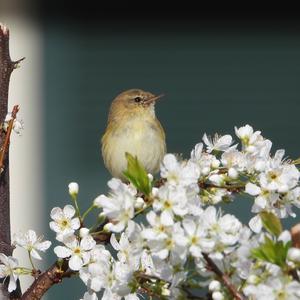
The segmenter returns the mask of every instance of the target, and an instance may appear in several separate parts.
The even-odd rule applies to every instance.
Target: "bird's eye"
[[[137,104],[138,103],[142,101],[142,98],[138,96],[134,98],[134,100]]]

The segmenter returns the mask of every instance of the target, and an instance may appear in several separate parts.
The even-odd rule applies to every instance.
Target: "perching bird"
[[[102,139],[102,154],[105,166],[114,177],[124,179],[123,173],[127,167],[127,161],[125,155],[126,151],[135,157],[136,155],[138,159],[145,168],[147,172],[153,174],[158,172],[160,164],[166,151],[165,133],[159,121],[155,115],[155,103],[162,95],[156,96],[151,93],[138,89],[130,89],[118,95],[112,102],[109,113],[107,127]]]

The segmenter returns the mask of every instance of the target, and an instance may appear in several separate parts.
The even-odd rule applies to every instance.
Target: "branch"
[[[23,60],[22,59],[15,62],[11,60],[9,49],[9,29],[0,23],[0,124],[3,124],[8,110],[8,96],[10,77],[13,70],[18,67],[19,62]],[[9,178],[9,155],[7,153],[2,162],[2,167],[5,166],[4,170],[1,174],[0,179],[0,252],[11,256],[13,248],[11,245],[10,230],[10,201]],[[8,299],[7,290],[6,286],[2,284],[0,280],[0,299]],[[3,142],[6,138],[6,134],[2,131],[0,133],[0,145],[4,146]],[[20,294],[20,289],[16,294]]]
[[[38,300],[42,298],[42,297],[53,285],[61,282],[63,278],[69,278],[77,273],[68,269],[68,261],[64,259],[61,265],[56,261],[49,269],[38,276],[32,284],[23,295],[18,299],[23,300]]]
[[[209,269],[215,273],[216,275],[220,277],[224,284],[228,289],[231,294],[232,294],[233,298],[233,299],[240,300],[244,300],[246,299],[243,295],[238,292],[236,288],[231,282],[228,276],[222,272],[214,262],[209,256],[208,254],[204,253],[202,253],[202,254],[208,265]]]
[[[19,106],[17,105],[16,104],[13,108],[12,114],[12,118],[9,122],[3,145],[1,148],[0,155],[0,175],[4,170],[4,162],[5,154],[8,152],[10,143],[10,138],[16,116],[19,110]]]
[[[291,228],[291,232],[292,242],[293,247],[300,248],[300,222],[299,224],[295,225]]]

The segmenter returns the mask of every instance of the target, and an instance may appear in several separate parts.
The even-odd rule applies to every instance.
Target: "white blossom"
[[[203,148],[203,144],[202,143],[198,143],[194,148],[191,153],[191,161],[197,164],[200,170],[200,175],[203,176],[207,176],[210,172],[219,167],[220,163],[220,161],[215,157],[217,156],[204,152],[202,152]]]
[[[51,215],[50,213],[51,218],[55,221],[50,221],[50,228],[57,234],[55,238],[59,241],[63,241],[64,237],[68,235],[72,235],[80,226],[80,222],[78,217],[73,218],[75,214],[75,210],[73,206],[71,205],[66,205],[63,209],[56,207],[51,210]]]
[[[243,290],[244,294],[248,297],[252,297],[258,300],[266,300],[264,299],[273,300],[295,300],[300,299],[300,283],[296,281],[292,281],[282,275],[277,277],[270,277],[263,283],[256,285],[250,285],[246,286]]]
[[[1,253],[0,254],[0,278],[4,278],[4,281],[8,276],[9,278],[8,291],[11,292],[16,289],[17,285],[16,286],[16,282],[18,279],[18,261],[17,259],[10,256],[6,256],[5,254]]]
[[[207,147],[207,152],[210,153],[215,150],[216,151],[225,151],[229,149],[232,144],[232,139],[231,135],[227,135],[221,136],[217,134],[212,138],[206,135],[206,133],[205,132],[202,139],[205,144]]]
[[[94,205],[101,207],[104,211],[100,214],[107,217],[111,221],[104,227],[108,230],[114,232],[119,232],[123,231],[129,220],[134,217],[134,209],[136,201],[136,190],[129,186],[123,183],[118,179],[113,178],[107,183],[111,190],[109,196],[101,195],[94,200]]]
[[[188,241],[184,234],[184,232],[179,222],[177,222],[172,226],[171,230],[167,230],[165,238],[157,239],[150,239],[147,241],[150,248],[152,254],[162,260],[166,259],[171,254],[170,260],[175,264],[186,259],[187,250],[186,246]]]
[[[240,232],[242,228],[242,224],[240,222],[235,216],[228,214],[222,216],[219,211],[219,214],[214,206],[208,206],[204,211],[202,215],[203,225],[208,229],[209,235],[214,241],[216,245],[217,252],[224,251],[230,251],[231,248],[229,246],[236,244],[239,239]],[[219,258],[223,255],[220,253]]]
[[[202,257],[202,251],[205,252],[211,252],[215,245],[215,242],[210,238],[208,236],[207,228],[197,219],[194,220],[190,218],[185,218],[182,223],[188,240],[189,250],[192,255],[196,257]]]
[[[20,232],[16,234],[14,234],[13,240],[14,238],[14,243],[19,246],[22,247],[30,252],[31,256],[39,260],[41,260],[42,259],[38,252],[39,251],[45,252],[51,245],[51,242],[46,240],[47,241],[41,241],[43,240],[43,236],[37,236],[36,232],[32,230],[29,230],[25,233]]]
[[[90,258],[90,254],[89,252],[96,244],[96,243],[91,236],[85,236],[79,241],[75,235],[67,236],[64,240],[65,246],[58,246],[54,248],[55,254],[60,258],[69,258],[69,265],[70,269],[76,271],[80,270],[82,266],[88,262]]]
[[[166,184],[158,189],[153,205],[153,209],[156,211],[161,211],[161,219],[163,224],[167,226],[174,224],[174,216],[176,215],[180,216],[184,216],[188,211],[186,204],[187,204],[186,192],[183,186],[174,186]]]
[[[191,161],[178,161],[175,155],[171,154],[166,154],[161,165],[161,177],[167,179],[170,185],[178,185],[187,186],[192,184],[197,183],[198,179],[200,175],[200,170],[197,164]]]

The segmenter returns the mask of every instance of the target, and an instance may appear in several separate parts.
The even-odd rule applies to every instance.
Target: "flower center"
[[[75,255],[81,255],[81,249],[78,247],[76,247],[73,252],[74,252]]]
[[[171,202],[168,200],[167,199],[164,203],[164,208],[166,209],[170,209],[172,206]]]
[[[276,180],[278,176],[278,174],[276,172],[272,171],[270,171],[268,175],[271,180]]]
[[[62,219],[60,222],[60,226],[62,230],[66,228],[70,227],[70,223],[68,219]]]
[[[172,239],[168,239],[167,241],[166,239],[166,248],[170,250],[171,249],[173,248],[174,243]]]
[[[191,240],[191,244],[197,244],[198,240],[199,240],[198,237],[194,236],[193,236]]]

